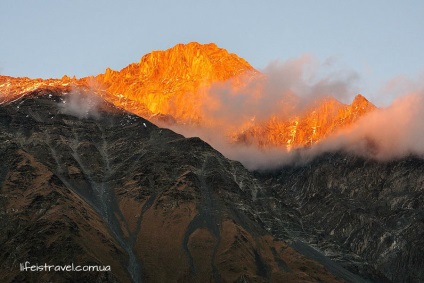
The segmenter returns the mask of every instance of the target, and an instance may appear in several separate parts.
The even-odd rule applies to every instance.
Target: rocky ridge
[[[41,89],[20,100],[0,106],[0,150],[4,159],[0,173],[2,231],[0,235],[2,254],[0,259],[5,282],[52,280],[56,282],[81,281],[118,282],[223,282],[273,282],[306,280],[311,281],[340,282],[340,276],[355,276],[342,269],[342,274],[329,272],[323,264],[298,252],[285,241],[277,239],[256,221],[255,203],[263,190],[261,186],[241,164],[228,160],[198,138],[187,139],[166,129],[159,128],[144,119],[122,111],[105,102],[100,103],[98,116],[75,117],[62,108],[71,99],[69,95]],[[19,272],[19,264],[27,260],[34,263],[111,265],[112,272],[75,273],[69,272]]]
[[[61,79],[50,79],[46,80],[0,76],[0,103],[8,102],[39,88],[61,88],[69,92],[83,88],[120,108],[164,126],[176,125],[191,126],[203,128],[216,127],[222,128],[230,142],[249,144],[265,148],[278,147],[291,149],[315,144],[343,129],[348,128],[366,114],[377,108],[362,95],[356,96],[351,105],[346,105],[333,98],[330,93],[326,97],[319,99],[303,110],[289,115],[284,114],[286,108],[297,107],[284,101],[275,101],[276,105],[282,106],[272,115],[256,122],[254,114],[249,114],[235,125],[227,126],[235,121],[221,122],[215,113],[225,106],[226,100],[230,97],[248,101],[267,99],[264,95],[268,80],[266,76],[255,69],[243,59],[213,44],[201,44],[193,42],[186,44],[179,44],[167,50],[152,52],[143,56],[138,63],[133,63],[119,71],[107,69],[104,74],[78,79],[65,76]],[[223,92],[227,95],[221,102],[218,95]],[[300,99],[293,93],[293,103]]]

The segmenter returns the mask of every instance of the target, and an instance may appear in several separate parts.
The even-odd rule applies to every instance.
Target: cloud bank
[[[285,118],[300,114],[322,98],[331,96],[344,103],[350,103],[354,96],[359,93],[359,76],[355,71],[337,69],[334,63],[320,63],[310,55],[306,55],[285,62],[273,61],[264,69],[260,71],[265,75],[261,80],[245,80],[243,85],[235,87],[232,80],[222,83],[215,83],[207,92],[207,96],[202,98],[201,105],[202,111],[206,117],[216,121],[229,122],[237,127],[248,118],[254,118],[258,121],[266,120],[273,116]]]
[[[424,155],[424,91],[421,89],[406,94],[394,100],[392,104],[385,108],[379,109],[363,117],[355,124],[353,128],[340,133],[328,141],[329,145],[334,142],[336,147],[345,148],[352,152],[375,158],[381,160],[386,160],[403,157],[409,155]]]
[[[310,56],[306,55],[299,58],[283,62],[272,62],[262,71],[266,76],[265,84],[258,85],[254,80],[235,90],[231,81],[214,85],[200,104],[208,118],[218,121],[213,127],[198,127],[186,125],[173,125],[172,129],[188,137],[198,136],[209,143],[228,158],[240,161],[249,169],[269,169],[288,164],[301,164],[325,152],[343,151],[383,161],[404,157],[410,155],[424,156],[424,85],[418,81],[404,80],[401,86],[393,80],[382,88],[381,94],[385,99],[396,91],[398,97],[390,105],[372,112],[362,117],[353,125],[309,147],[290,151],[280,148],[262,149],[252,145],[233,144],[229,142],[228,132],[241,127],[249,120],[264,121],[274,116],[283,118],[301,114],[321,98],[331,96],[345,103],[350,103],[355,95],[359,93],[359,76],[356,72],[331,68],[332,62],[319,63]]]

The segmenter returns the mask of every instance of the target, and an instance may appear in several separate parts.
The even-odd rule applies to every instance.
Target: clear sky
[[[246,59],[250,64],[259,69],[265,68],[269,62],[276,60],[285,61],[308,53],[321,62],[336,61],[339,67],[358,73],[361,92],[368,96],[375,96],[384,85],[395,77],[403,76],[415,81],[424,76],[424,0],[361,0],[351,1],[329,0],[299,0],[293,1],[275,0],[207,0],[152,1],[106,0],[0,0],[0,74],[13,76],[46,77],[60,77],[65,74],[79,77],[98,74],[108,67],[119,70],[152,50],[167,49],[178,43],[197,41],[201,43],[215,42],[219,46]]]

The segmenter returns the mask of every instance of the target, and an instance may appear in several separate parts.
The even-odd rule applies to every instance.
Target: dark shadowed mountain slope
[[[378,162],[340,153],[334,153],[322,156],[305,165],[296,167],[286,167],[271,173],[258,173],[257,177],[261,178],[282,206],[291,207],[298,215],[301,220],[301,228],[295,227],[292,234],[301,236],[328,255],[355,273],[363,273],[370,268],[357,260],[361,258],[394,282],[424,282],[424,159],[412,157],[389,162]],[[274,234],[285,229],[280,226],[273,225]]]
[[[315,260],[298,252],[286,242],[273,236],[262,222],[257,207],[266,204],[263,213],[272,213],[266,201],[269,197],[258,181],[239,163],[230,161],[198,138],[187,139],[168,130],[159,128],[143,119],[119,110],[102,101],[92,101],[89,94],[79,93],[77,98],[51,90],[40,89],[15,102],[0,106],[0,152],[2,159],[0,170],[0,265],[3,282],[252,282],[339,282],[341,277],[353,282],[363,280],[325,258]],[[19,264],[27,261],[36,264],[70,264],[111,266],[111,272],[19,272]],[[305,245],[303,253],[314,258],[313,249]]]

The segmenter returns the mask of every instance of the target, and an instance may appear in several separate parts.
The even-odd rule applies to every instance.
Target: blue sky
[[[79,77],[98,74],[108,67],[119,70],[132,62],[138,61],[141,56],[153,50],[166,49],[178,43],[197,41],[201,43],[215,42],[220,46],[244,58],[256,68],[261,69],[276,60],[284,61],[309,54],[321,62],[337,62],[337,68],[355,72],[359,75],[358,88],[367,96],[375,97],[389,80],[402,76],[414,81],[423,78],[424,71],[424,0],[399,1],[365,0],[350,1],[310,0],[286,1],[218,0],[214,1],[192,0],[169,1],[50,0],[31,1],[15,0],[1,0],[0,5],[0,74],[14,76],[47,77],[60,77],[65,74]]]

